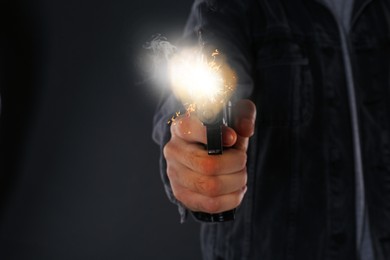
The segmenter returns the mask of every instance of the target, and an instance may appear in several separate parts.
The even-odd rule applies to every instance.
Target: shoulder
[[[256,1],[257,0],[195,0],[194,3],[194,7],[200,7],[205,9],[206,11],[211,12],[222,13],[235,11],[236,12],[244,12],[249,10],[253,5]]]
[[[247,23],[253,15],[251,10],[253,10],[257,0],[195,0],[192,7],[189,18],[187,22],[186,29],[189,30],[211,27],[211,28],[215,27],[217,30],[227,28],[233,29],[233,28]]]

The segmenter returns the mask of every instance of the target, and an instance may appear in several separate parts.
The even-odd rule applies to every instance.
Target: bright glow
[[[175,95],[181,100],[184,105],[189,105],[194,106],[198,109],[205,110],[214,114],[218,114],[223,105],[228,101],[235,86],[235,78],[231,70],[225,64],[223,68],[221,64],[217,65],[215,61],[215,57],[211,56],[207,59],[196,49],[189,49],[181,52],[173,57],[169,63],[169,70],[172,87]],[[212,54],[214,55],[218,55],[218,51]]]
[[[189,99],[196,101],[207,99],[210,102],[215,102],[217,96],[223,92],[223,80],[217,71],[212,68],[205,62],[200,59],[190,61],[188,60],[179,59],[172,63],[171,70],[171,79],[174,85],[180,88],[179,92],[186,92],[181,94],[188,95]]]

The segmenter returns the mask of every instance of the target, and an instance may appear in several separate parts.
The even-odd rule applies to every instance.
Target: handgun
[[[228,101],[219,112],[216,116],[210,111],[206,110],[198,109],[198,116],[206,128],[207,138],[207,142],[206,147],[208,154],[212,156],[217,155],[221,155],[223,152],[223,141],[222,130],[223,126],[233,126],[232,105],[231,101]],[[231,221],[235,219],[235,213],[236,209],[232,209],[221,213],[214,213],[214,214],[202,212],[192,212],[195,218],[203,222],[222,222]]]

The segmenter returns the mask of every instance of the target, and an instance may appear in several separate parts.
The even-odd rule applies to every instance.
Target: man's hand
[[[223,155],[216,155],[210,156],[205,149],[206,139],[206,129],[195,115],[178,117],[171,126],[171,140],[164,146],[164,153],[167,163],[167,173],[170,181],[174,196],[186,207],[192,211],[197,211],[209,213],[220,213],[237,207],[241,202],[246,191],[247,173],[246,166],[248,142],[250,137],[253,135],[256,115],[256,108],[253,102],[246,100],[242,100],[237,102],[234,108],[234,130],[229,127],[223,127],[223,142],[224,146],[229,148],[224,151]]]

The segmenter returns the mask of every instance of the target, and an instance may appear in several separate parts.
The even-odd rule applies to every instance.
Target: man
[[[238,74],[235,111],[236,123],[232,128],[224,128],[224,143],[229,149],[220,156],[207,156],[203,146],[205,139],[204,128],[196,116],[177,118],[181,122],[167,127],[166,122],[179,107],[173,96],[168,96],[161,104],[155,118],[154,138],[162,147],[161,169],[167,192],[171,200],[177,204],[184,220],[188,211],[218,213],[238,207],[235,221],[219,223],[202,223],[202,250],[204,259],[310,259],[374,259],[381,260],[390,259],[390,13],[390,0],[357,0],[353,1],[321,0],[241,0],[212,1],[200,0],[195,2],[186,29],[185,38],[195,40],[200,31],[205,44],[215,46],[227,55],[229,63]]]

